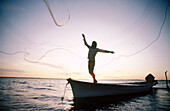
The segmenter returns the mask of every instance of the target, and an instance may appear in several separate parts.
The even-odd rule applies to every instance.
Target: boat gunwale
[[[67,80],[71,85],[71,82],[74,82],[82,84],[86,84],[100,86],[106,86],[119,87],[144,87],[149,86],[154,84],[154,82],[150,83],[146,83],[146,81],[144,84],[144,82],[140,84],[141,83],[131,83],[117,84],[113,84],[99,83],[93,83],[81,81],[71,79],[72,78],[67,79]]]

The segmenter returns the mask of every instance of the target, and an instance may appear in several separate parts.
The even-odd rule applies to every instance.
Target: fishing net
[[[8,66],[15,64],[15,68],[21,64],[20,69],[28,66],[27,71],[34,65],[36,67],[49,67],[47,74],[51,70],[52,74],[49,76],[56,77],[52,75],[67,73],[77,76],[87,70],[87,60],[86,61],[88,49],[84,46],[81,34],[85,33],[88,44],[90,45],[93,40],[97,41],[99,48],[111,50],[115,52],[115,55],[98,54],[96,58],[98,62],[97,67],[103,67],[107,69],[105,71],[111,69],[107,65],[114,66],[115,62],[119,62],[124,58],[135,58],[137,55],[146,56],[151,46],[153,48],[159,45],[158,41],[161,37],[169,35],[168,28],[169,19],[168,16],[169,1],[165,0],[161,1],[129,1],[131,0],[123,1],[112,0],[107,2],[103,1],[75,1],[57,1],[53,0],[35,1],[15,1],[0,1],[0,11],[1,15],[0,20],[0,47],[1,69],[7,69]],[[34,68],[34,75],[37,71]]]

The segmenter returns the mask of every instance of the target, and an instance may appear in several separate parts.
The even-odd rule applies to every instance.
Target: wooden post
[[[166,80],[167,89],[169,89],[168,83],[167,72],[166,70],[165,74]]]

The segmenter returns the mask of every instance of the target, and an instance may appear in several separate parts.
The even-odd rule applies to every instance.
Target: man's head
[[[94,40],[92,43],[92,46],[90,47],[95,48],[97,47],[97,44]]]

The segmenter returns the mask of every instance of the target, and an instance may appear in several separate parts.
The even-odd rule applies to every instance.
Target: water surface
[[[54,79],[40,79],[18,78],[0,78],[0,110],[53,110],[92,110],[96,111],[101,110],[99,111],[112,110],[119,110],[117,111],[123,110],[134,111],[132,110],[143,111],[145,110],[150,111],[167,111],[170,107],[170,91],[164,89],[160,89],[154,90],[153,91],[146,94],[135,97],[132,97],[124,100],[106,104],[101,105],[97,107],[84,107],[77,108],[74,104],[72,92],[70,85],[67,86],[65,96],[63,101],[61,101],[61,97],[63,97],[64,93],[64,88],[67,82],[66,80]],[[138,81],[101,81],[99,82],[110,83],[117,83],[136,82],[140,82]],[[165,81],[158,81],[159,84],[155,87],[166,87]]]

